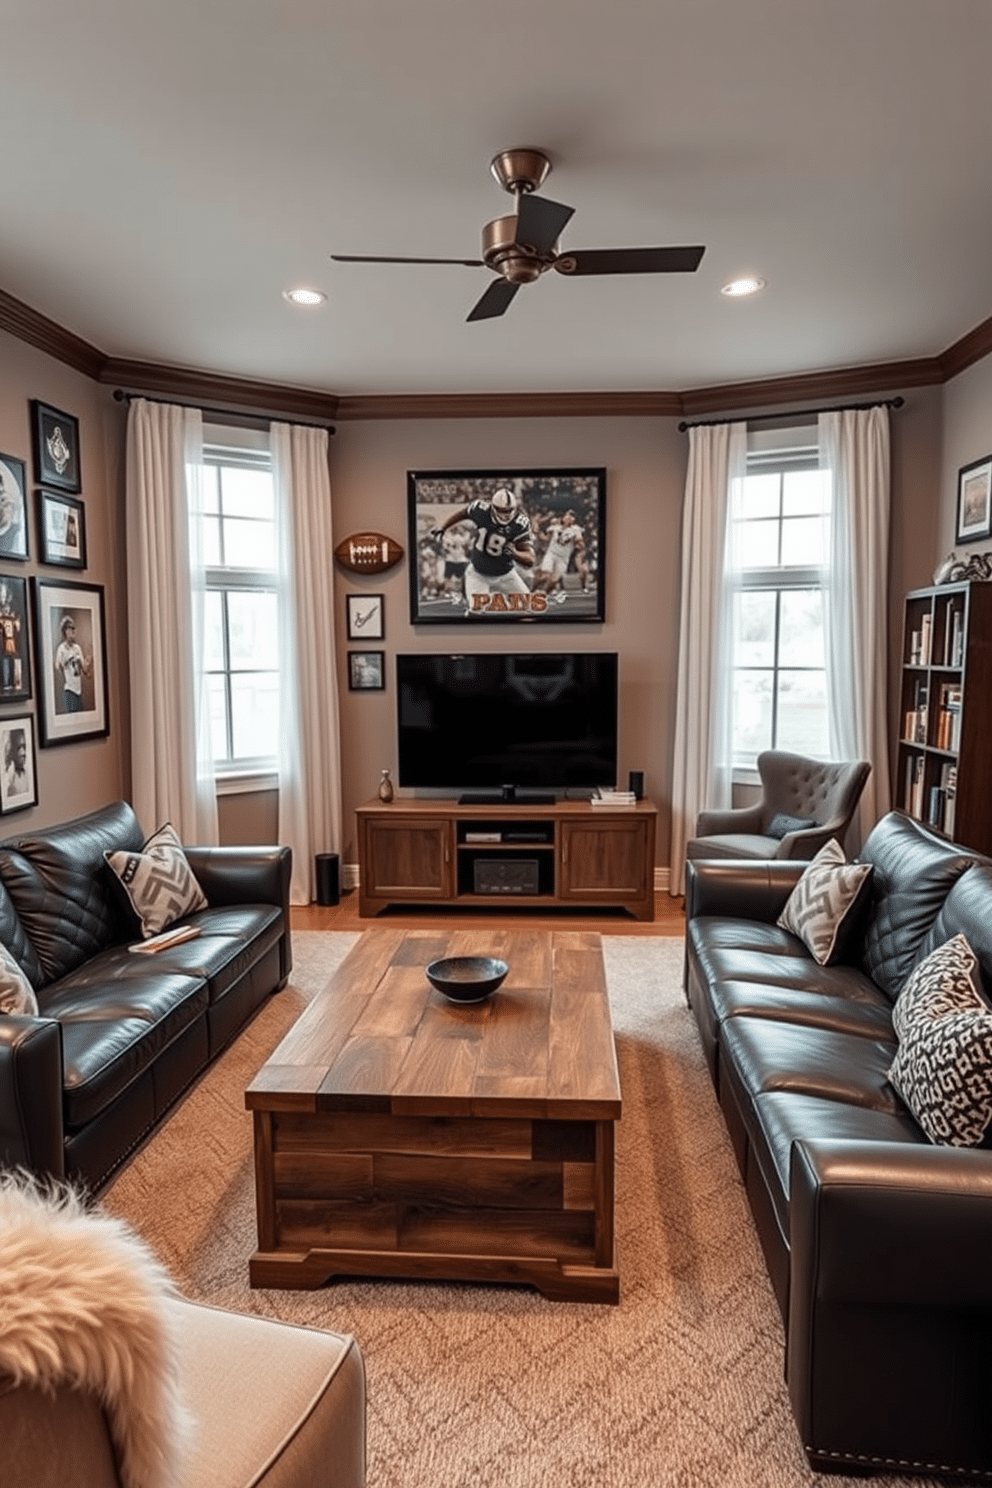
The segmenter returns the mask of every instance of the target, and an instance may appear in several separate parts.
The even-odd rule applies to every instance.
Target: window
[[[796,445],[796,430],[788,431],[792,447],[768,447],[769,435],[750,437],[766,445],[748,449],[748,474],[732,488],[730,498],[729,560],[732,590],[733,724],[733,758],[735,766],[752,766],[759,751],[775,747],[822,758],[830,756],[824,646],[824,599],[829,577],[830,472],[819,470],[817,444]]]
[[[204,555],[206,574],[205,667],[208,677],[212,749],[217,774],[223,777],[277,767],[279,706],[278,623],[274,497],[270,455],[266,448],[237,448],[204,441]]]

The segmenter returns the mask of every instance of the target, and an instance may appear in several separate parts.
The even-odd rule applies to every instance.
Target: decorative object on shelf
[[[0,556],[26,561],[29,555],[28,542],[28,529],[25,498],[25,466],[22,460],[6,454],[0,454]]]
[[[939,565],[934,577],[934,585],[939,585],[969,581],[985,582],[992,579],[992,550],[981,553],[972,553],[966,557],[959,557],[953,553]]]
[[[394,790],[389,769],[383,769],[381,772],[381,777],[378,789],[378,794],[379,800],[385,803],[389,803],[393,801],[394,797]]]
[[[595,622],[604,620],[606,470],[602,467],[553,469],[408,472],[408,542],[410,550],[410,618],[413,623],[462,623],[469,617],[488,623]]]
[[[27,582],[24,578],[0,574],[0,704],[19,702],[31,697],[31,674],[29,654],[29,635],[27,601]]]
[[[992,456],[986,456],[960,468],[958,476],[958,497],[956,542],[961,543],[969,542],[992,536]]]
[[[384,636],[384,600],[382,595],[359,595],[349,594],[346,599],[347,615],[347,637],[348,641],[373,640],[382,640]]]
[[[39,484],[77,495],[81,490],[81,469],[79,443],[79,423],[75,417],[38,400],[31,400],[35,479]]]
[[[400,562],[405,554],[402,546],[390,537],[377,532],[364,532],[349,536],[338,543],[334,551],[335,557],[341,566],[352,572],[366,574],[375,574],[387,571]]]
[[[85,514],[83,502],[71,496],[53,493],[42,489],[37,492],[40,542],[40,561],[47,564],[85,570],[87,565],[85,527]]]
[[[33,578],[35,616],[34,633],[39,700],[40,743],[45,747],[106,736],[109,732],[109,719],[103,586]]]
[[[349,679],[349,689],[354,691],[371,690],[384,690],[385,686],[384,651],[354,651],[348,653]]]
[[[6,815],[38,804],[34,725],[34,716],[28,714],[0,720],[0,815]]]
[[[439,959],[429,964],[424,972],[433,986],[452,1002],[463,1003],[477,1003],[485,1000],[495,992],[506,978],[509,968],[506,962],[499,959],[481,956],[463,956]]]

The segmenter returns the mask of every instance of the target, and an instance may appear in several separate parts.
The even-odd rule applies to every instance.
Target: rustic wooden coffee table
[[[249,1265],[252,1286],[314,1288],[339,1275],[529,1283],[554,1300],[618,1302],[619,1278],[614,1252],[614,1142],[621,1098],[600,937],[588,931],[493,932],[369,929],[256,1076],[245,1095],[254,1123],[258,1248]],[[502,988],[486,1003],[458,1007],[428,984],[423,969],[435,957],[481,953],[501,957],[511,968]]]

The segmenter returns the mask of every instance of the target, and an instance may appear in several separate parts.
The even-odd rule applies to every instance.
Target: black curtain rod
[[[319,418],[313,419],[292,418],[281,415],[257,414],[239,410],[219,409],[200,405],[196,400],[185,401],[174,399],[166,399],[144,393],[132,392],[118,388],[114,390],[113,396],[116,401],[129,403],[136,398],[144,398],[150,401],[183,407],[199,407],[206,418],[229,419],[248,425],[254,424],[268,426],[274,421],[284,422],[290,425],[305,427],[326,427],[332,437],[336,432],[335,426]]]
[[[793,421],[826,412],[849,411],[863,411],[880,406],[895,409],[903,407],[905,400],[900,394],[893,398],[876,400],[872,402],[839,405],[822,408],[810,408],[797,411],[785,411],[773,414],[757,415],[744,420],[749,426],[757,423],[784,420]],[[712,427],[738,420],[725,418],[716,420],[683,421],[678,424],[678,432],[684,432],[691,428],[700,427]]]

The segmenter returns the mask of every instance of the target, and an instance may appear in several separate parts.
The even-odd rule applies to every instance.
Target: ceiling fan
[[[498,274],[466,317],[469,322],[503,316],[522,284],[531,283],[550,268],[566,276],[676,272],[695,272],[705,250],[702,246],[556,251],[559,236],[573,215],[575,209],[536,194],[552,169],[549,158],[536,149],[514,149],[501,152],[491,162],[491,171],[501,187],[515,198],[515,212],[489,222],[482,231],[482,259],[401,257],[330,254],[332,260],[340,262],[428,264],[454,264],[471,267],[487,267]]]

